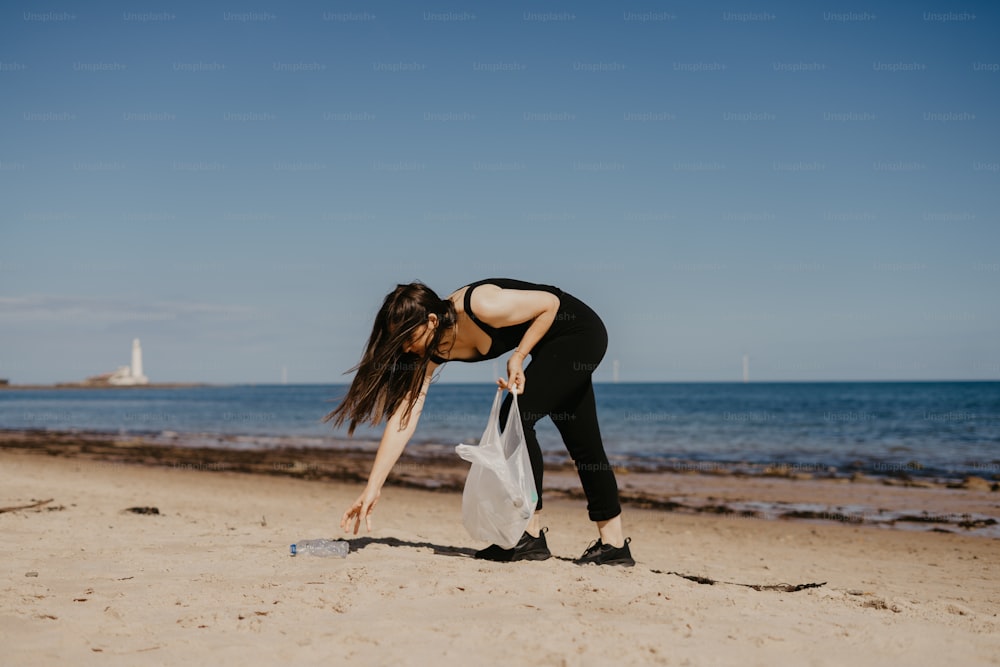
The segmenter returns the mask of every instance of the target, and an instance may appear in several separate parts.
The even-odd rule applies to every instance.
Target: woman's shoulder
[[[557,292],[561,289],[552,285],[512,278],[495,277],[483,279],[469,283],[456,290],[455,294],[470,289],[479,291],[477,288],[489,286],[500,289],[528,290]]]
[[[478,316],[489,317],[489,312],[496,308],[502,309],[503,294],[505,290],[518,291],[542,291],[561,296],[563,292],[558,287],[515,279],[505,278],[488,278],[468,284],[454,291],[449,297],[459,312],[473,311]]]
[[[481,294],[491,292],[495,294],[504,288],[499,282],[507,282],[507,279],[497,279],[493,278],[480,280],[467,284],[453,291],[449,296],[449,300],[453,301],[457,309],[464,310],[465,299],[466,295],[474,292],[477,302]]]

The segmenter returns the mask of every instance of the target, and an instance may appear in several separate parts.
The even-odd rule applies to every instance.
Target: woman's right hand
[[[367,529],[370,532],[372,528],[371,515],[380,497],[380,489],[373,489],[366,487],[364,491],[352,505],[344,514],[341,521],[341,529],[349,532],[351,520],[354,520],[353,534],[358,534],[362,518],[364,518]]]
[[[516,349],[508,360],[507,365],[508,377],[505,381],[503,378],[498,378],[497,382],[499,389],[508,390],[520,394],[524,393],[525,380],[523,364],[525,356]]]

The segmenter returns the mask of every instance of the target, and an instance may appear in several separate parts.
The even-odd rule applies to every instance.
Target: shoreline
[[[657,473],[700,474],[712,476],[764,477],[841,482],[871,482],[897,486],[928,488],[970,488],[1000,491],[1000,475],[995,464],[985,465],[970,470],[939,474],[916,463],[902,464],[875,464],[874,470],[859,466],[838,467],[829,463],[802,463],[777,461],[687,459],[676,457],[667,458],[609,453],[609,464],[619,473]],[[141,440],[150,445],[191,449],[217,450],[221,452],[282,450],[315,452],[321,458],[325,452],[374,453],[378,445],[378,439],[329,435],[279,435],[260,433],[177,431],[169,429],[135,430],[103,430],[68,428],[0,428],[0,445],[9,440],[13,442],[23,438],[51,437],[62,440],[111,441]],[[432,440],[414,440],[410,442],[403,456],[419,460],[438,459],[445,461],[453,459],[454,445]],[[573,463],[566,452],[543,450],[545,465],[558,469],[570,469]],[[469,439],[464,444],[476,444]]]
[[[972,476],[1000,485],[1000,460],[995,444],[1000,438],[1000,414],[991,408],[1000,397],[1000,383],[963,383],[926,389],[913,382],[839,389],[832,383],[731,385],[684,389],[686,383],[653,383],[648,391],[636,383],[605,384],[600,415],[606,449],[614,468],[651,472],[689,472],[829,478],[867,476],[910,485],[933,484],[960,485]],[[262,446],[355,447],[360,439],[376,441],[382,436],[378,425],[362,424],[353,438],[321,420],[345,385],[246,385],[198,385],[189,388],[143,387],[149,391],[124,394],[87,389],[126,389],[134,387],[79,387],[0,392],[6,401],[7,416],[0,428],[76,430],[116,435],[127,433],[172,444],[203,443],[209,446],[258,448]],[[488,393],[483,383],[440,383],[446,385],[430,395],[422,423],[411,442],[410,452],[426,445],[475,444],[482,432],[482,416]],[[546,462],[563,465],[569,459],[552,421],[544,419],[537,431]]]
[[[790,466],[764,466],[754,474],[743,469],[708,465],[686,466],[678,470],[642,470],[614,464],[623,506],[692,515],[714,515],[745,519],[834,523],[889,529],[928,531],[1000,539],[1000,495],[997,482],[971,477],[962,482],[856,475],[849,477],[803,475]],[[208,434],[174,434],[169,442],[151,435],[29,430],[0,430],[0,451],[94,461],[107,467],[132,465],[209,472],[225,472],[365,484],[378,443],[366,442],[337,448],[285,446],[273,437],[257,438],[272,445],[258,448],[210,446]],[[448,446],[410,446],[394,467],[386,485],[461,494],[468,467]],[[574,467],[568,462],[546,462],[544,497],[584,501]],[[215,444],[239,440],[231,436],[214,436]]]

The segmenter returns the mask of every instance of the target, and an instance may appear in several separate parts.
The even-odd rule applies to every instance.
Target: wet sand
[[[648,471],[615,465],[622,499],[626,506],[690,514],[712,514],[747,518],[799,520],[867,525],[889,528],[950,532],[987,537],[1000,537],[1000,483],[977,477],[944,481],[898,477],[839,476],[815,477],[784,466],[760,468],[753,474],[717,465],[682,468],[686,472]],[[239,472],[328,481],[366,482],[376,443],[324,448],[286,446],[281,439],[173,434],[169,437],[38,431],[0,431],[0,448],[118,464],[137,464],[198,471]],[[447,446],[416,447],[410,446],[394,468],[389,481],[391,485],[445,492],[461,492],[469,466]],[[553,463],[546,466],[544,498],[584,499],[577,475],[569,463]]]

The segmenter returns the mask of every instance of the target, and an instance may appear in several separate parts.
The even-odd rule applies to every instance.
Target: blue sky
[[[556,284],[590,302],[606,320],[612,341],[596,380],[608,381],[616,359],[622,381],[739,381],[746,353],[753,380],[1000,379],[1000,163],[998,7],[986,2],[839,3],[553,2],[508,3],[332,2],[261,3],[102,3],[99,9],[46,3],[4,7],[0,27],[0,375],[18,383],[73,381],[128,363],[132,337],[143,339],[146,372],[153,381],[278,382],[284,366],[289,382],[338,382],[358,358],[380,300],[395,284],[420,279],[444,294],[479,277],[506,276]],[[483,364],[446,367],[442,381],[489,381],[495,369]]]

